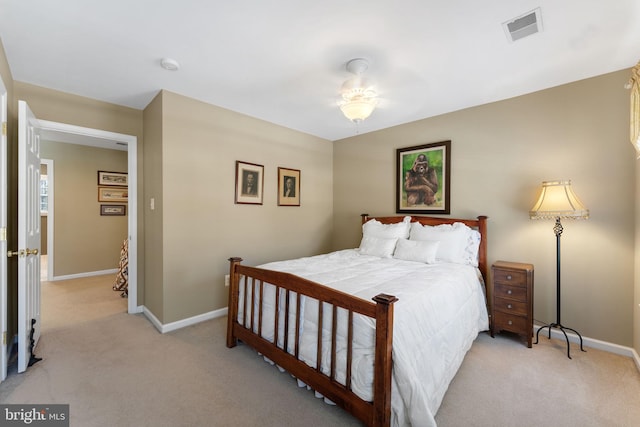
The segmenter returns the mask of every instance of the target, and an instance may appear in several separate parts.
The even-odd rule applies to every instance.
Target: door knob
[[[7,251],[7,257],[18,256],[38,255],[39,251],[37,248],[33,249],[31,249],[27,248],[26,250],[22,249],[23,250],[11,251],[12,250]]]

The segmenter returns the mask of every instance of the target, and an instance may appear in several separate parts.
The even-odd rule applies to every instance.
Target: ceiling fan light
[[[377,104],[377,92],[371,83],[362,75],[368,68],[368,60],[361,58],[357,58],[347,62],[346,67],[347,71],[355,75],[343,83],[341,92],[342,100],[339,104],[341,111],[348,119],[357,124],[363,121],[371,115]]]
[[[355,123],[359,123],[369,117],[375,108],[377,103],[375,99],[359,98],[361,99],[352,99],[341,104],[340,108],[345,117]]]

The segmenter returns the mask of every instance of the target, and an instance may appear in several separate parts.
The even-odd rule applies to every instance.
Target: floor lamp
[[[540,327],[537,331],[535,344],[537,344],[540,331],[547,328],[549,332],[549,338],[551,338],[551,328],[559,329],[564,335],[567,343],[567,356],[571,360],[569,339],[565,330],[573,331],[580,338],[580,349],[584,352],[582,336],[575,330],[562,325],[561,320],[561,274],[560,251],[560,240],[563,229],[561,222],[561,218],[573,219],[587,219],[589,216],[589,211],[580,201],[572,190],[570,180],[564,181],[546,181],[542,183],[542,188],[538,200],[530,212],[530,219],[555,219],[554,231],[556,236],[556,255],[557,261],[556,290],[557,294],[556,305],[556,310],[557,318],[556,322]]]

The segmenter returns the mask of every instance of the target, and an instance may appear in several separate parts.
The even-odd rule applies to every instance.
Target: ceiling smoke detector
[[[511,42],[513,42],[537,33],[542,31],[542,25],[541,12],[540,7],[525,14],[515,18],[502,24],[507,38]]]
[[[176,60],[169,58],[163,58],[160,64],[163,69],[171,71],[176,71],[180,68],[179,64]]]

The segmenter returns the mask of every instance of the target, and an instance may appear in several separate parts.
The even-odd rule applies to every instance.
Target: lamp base
[[[564,326],[559,323],[553,323],[546,325],[539,328],[536,333],[536,340],[534,344],[538,344],[540,331],[548,327],[549,332],[548,337],[550,340],[551,336],[551,329],[554,328],[559,329],[564,335],[566,340],[567,346],[567,358],[572,359],[570,355],[570,345],[569,340],[567,334],[564,330],[568,330],[573,332],[579,337],[580,341],[580,351],[586,352],[583,347],[583,340],[581,335],[576,330]]]

